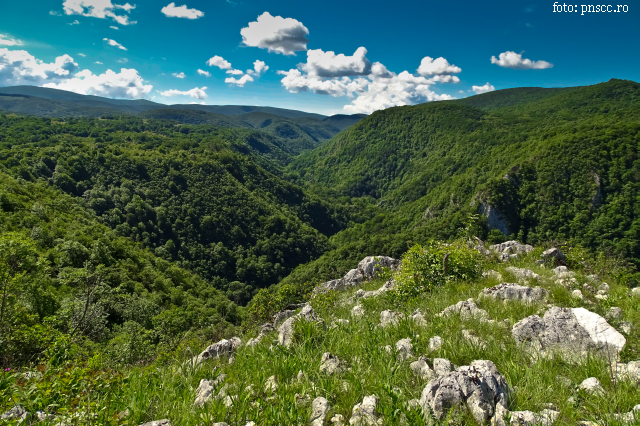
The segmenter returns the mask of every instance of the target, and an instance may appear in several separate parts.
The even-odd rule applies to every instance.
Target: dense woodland
[[[640,85],[616,79],[596,86],[562,89],[510,89],[464,99],[377,111],[314,149],[256,122],[258,130],[176,120],[172,110],[141,116],[108,114],[98,118],[41,118],[0,113],[0,281],[2,296],[0,363],[18,365],[50,358],[56,350],[68,357],[86,357],[100,349],[115,364],[144,360],[173,349],[191,335],[207,340],[230,335],[238,326],[255,327],[256,311],[260,318],[304,297],[316,283],[341,276],[366,255],[388,255],[398,258],[415,244],[467,234],[497,242],[511,238],[537,245],[560,243],[620,260],[629,286],[639,280],[634,270],[640,263]],[[495,217],[484,217],[490,207]],[[495,229],[496,219],[505,233]]]

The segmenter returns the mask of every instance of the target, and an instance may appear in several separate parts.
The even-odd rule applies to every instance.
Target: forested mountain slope
[[[317,192],[350,198],[371,196],[388,211],[374,220],[351,228],[336,236],[333,241],[344,248],[328,254],[335,269],[336,260],[367,255],[361,249],[364,240],[375,239],[383,254],[397,255],[407,248],[407,241],[422,241],[432,237],[445,238],[454,234],[468,213],[483,213],[488,226],[533,244],[547,240],[568,241],[640,261],[640,162],[638,155],[640,140],[640,84],[630,81],[613,80],[598,85],[558,90],[513,89],[485,94],[462,100],[393,108],[376,112],[335,137],[329,142],[296,158],[289,168]],[[317,272],[323,268],[321,262],[307,267]]]
[[[0,170],[31,182],[43,180],[69,194],[83,199],[83,205],[119,235],[131,238],[151,250],[158,256],[192,271],[226,292],[231,299],[242,304],[248,301],[256,289],[276,283],[298,265],[314,259],[329,248],[327,237],[344,228],[347,219],[342,211],[282,179],[280,169],[289,157],[280,140],[263,132],[207,126],[177,126],[172,122],[126,118],[112,119],[68,119],[64,122],[48,119],[0,116]]]

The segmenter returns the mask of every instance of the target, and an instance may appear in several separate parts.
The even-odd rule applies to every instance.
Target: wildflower
[[[11,368],[5,368],[4,371],[7,372],[11,371]]]

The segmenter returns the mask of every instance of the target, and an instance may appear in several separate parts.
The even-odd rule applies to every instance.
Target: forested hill
[[[121,236],[128,237],[149,249],[157,256],[198,274],[239,304],[245,304],[257,289],[277,283],[298,265],[316,258],[329,248],[327,237],[344,228],[348,220],[342,208],[338,209],[282,179],[281,166],[290,159],[282,140],[260,131],[204,126],[177,125],[173,122],[124,117],[113,119],[74,119],[58,120],[0,115],[0,171],[29,182],[44,182],[82,201],[81,205]],[[78,235],[79,242],[83,244],[83,235]]]
[[[301,182],[319,192],[336,196],[346,203],[359,197],[371,197],[388,211],[372,221],[352,228],[333,238],[343,248],[325,256],[335,266],[337,259],[349,258],[351,263],[366,254],[364,240],[382,250],[379,254],[397,255],[407,248],[407,242],[454,235],[468,213],[484,213],[485,237],[489,229],[497,229],[530,244],[551,240],[568,241],[640,261],[640,161],[638,155],[640,140],[640,85],[634,81],[612,80],[595,86],[560,89],[527,88],[498,91],[459,100],[392,108],[374,113],[335,137],[329,142],[296,158],[290,166]],[[307,267],[311,277],[323,269],[321,261]],[[502,232],[494,230],[491,238],[503,238]]]

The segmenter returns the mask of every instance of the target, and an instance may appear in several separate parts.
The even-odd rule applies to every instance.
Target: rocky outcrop
[[[452,315],[458,315],[464,320],[471,319],[475,319],[483,322],[488,320],[488,314],[485,310],[478,308],[478,307],[473,299],[469,299],[466,301],[461,301],[444,309],[438,316],[448,317]]]
[[[508,386],[505,379],[498,371],[493,362],[485,360],[473,361],[469,366],[462,366],[451,372],[430,381],[423,390],[420,400],[420,404],[424,412],[430,412],[438,420],[445,418],[449,410],[458,405],[465,405],[478,424],[484,424],[491,420],[496,413],[496,406],[500,405],[506,410],[508,403]]]
[[[616,363],[614,371],[615,378],[618,380],[625,380],[627,379],[640,385],[640,361],[632,361],[628,363]]]
[[[294,325],[295,321],[299,320],[312,321],[322,323],[322,319],[317,316],[310,305],[305,305],[299,313],[289,318],[278,328],[279,338],[279,344],[287,347],[291,345],[293,339],[294,333]]]
[[[379,289],[370,291],[366,291],[362,289],[357,290],[354,294],[353,299],[364,299],[372,297],[376,297],[394,288],[395,283],[392,278],[382,285]]]
[[[416,361],[415,361],[410,364],[410,368],[415,375],[420,378],[424,380],[431,380],[436,376],[434,371],[430,367],[427,362],[427,359],[421,357]]]
[[[560,249],[555,248],[551,248],[547,250],[546,250],[541,254],[541,258],[546,259],[553,259],[555,264],[562,263],[566,261],[566,257]]]
[[[480,298],[485,297],[490,297],[495,299],[499,299],[507,301],[517,301],[530,304],[531,303],[542,302],[546,300],[549,294],[549,291],[540,287],[531,288],[531,287],[508,283],[503,283],[496,286],[483,289],[479,296]]]
[[[252,338],[248,340],[246,345],[247,347],[251,347],[255,346],[260,343],[266,334],[275,330],[274,326],[270,323],[266,323],[261,326],[259,334],[254,338]]]
[[[323,426],[326,417],[329,410],[329,404],[328,400],[323,397],[318,397],[313,400],[312,405],[312,413],[309,422],[309,426]]]
[[[502,243],[489,246],[489,249],[498,254],[502,253],[507,254],[527,254],[534,250],[533,246],[519,243],[518,241],[513,240]]]
[[[224,339],[208,347],[196,357],[192,358],[191,362],[193,366],[197,366],[207,359],[214,359],[219,357],[223,355],[229,355],[235,352],[242,344],[241,338],[234,337],[228,340]]]
[[[377,277],[382,268],[389,268],[393,270],[398,268],[400,261],[386,256],[368,256],[359,262],[357,268],[351,270],[343,277],[339,279],[328,281],[317,286],[314,290],[316,292],[323,292],[331,290],[337,291],[342,290],[359,285],[361,283]]]
[[[544,314],[543,319],[536,315],[525,318],[514,325],[512,334],[516,342],[532,354],[545,356],[557,352],[568,360],[577,360],[583,358],[589,353],[597,353],[603,356],[617,358],[618,353],[622,350],[626,342],[625,338],[606,322],[604,318],[583,308],[565,308],[553,307]]]
[[[365,396],[362,403],[356,404],[353,408],[352,415],[349,421],[349,425],[356,426],[382,426],[383,422],[378,413],[376,408],[379,398],[375,395]]]

